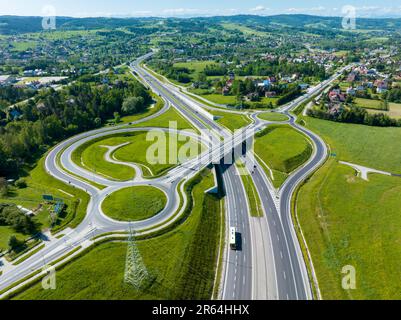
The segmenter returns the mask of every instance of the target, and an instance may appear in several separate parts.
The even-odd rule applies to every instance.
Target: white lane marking
[[[285,271],[283,271],[283,276],[285,280],[287,279]]]
[[[281,259],[283,259],[283,254],[281,250],[280,253]]]
[[[279,242],[280,240],[280,238],[278,234],[277,233],[277,238]]]
[[[245,285],[245,274],[243,277],[243,285]]]

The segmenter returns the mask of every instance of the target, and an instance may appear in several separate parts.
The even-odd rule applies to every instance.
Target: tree
[[[8,184],[6,179],[2,177],[0,177],[0,196],[2,196],[3,197],[8,195]]]
[[[8,244],[9,248],[11,251],[15,251],[17,249],[21,246],[21,242],[17,239],[15,235],[12,235],[9,239]]]
[[[27,188],[27,184],[25,179],[23,178],[18,179],[15,183],[15,186],[19,188],[20,189],[22,189]]]
[[[123,113],[128,115],[129,114],[133,114],[138,113],[144,110],[144,99],[141,97],[130,97],[126,99],[125,99],[123,103],[122,110]]]
[[[114,121],[116,124],[120,122],[121,121],[121,117],[119,113],[118,112],[114,112]]]

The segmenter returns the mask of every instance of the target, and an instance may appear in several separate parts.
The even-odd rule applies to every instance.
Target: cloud
[[[262,5],[259,5],[257,6],[248,10],[251,12],[262,12],[267,11],[270,9]]]
[[[168,8],[170,9],[165,9],[161,11],[158,15],[165,16],[206,16],[227,15],[232,15],[240,13],[240,10],[234,8],[220,9],[207,9],[187,8]]]

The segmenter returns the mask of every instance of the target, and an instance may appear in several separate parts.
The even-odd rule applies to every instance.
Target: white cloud
[[[234,15],[240,13],[240,10],[234,8],[220,9],[206,9],[186,8],[172,8],[168,9],[165,9],[161,11],[162,12],[156,15],[167,16],[206,16],[227,15]]]
[[[270,9],[262,5],[259,5],[257,6],[248,10],[251,12],[262,12],[267,11]]]

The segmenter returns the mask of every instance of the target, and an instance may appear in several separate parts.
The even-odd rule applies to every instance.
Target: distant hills
[[[255,15],[220,16],[212,17],[186,18],[160,18],[156,17],[142,18],[83,18],[57,17],[57,29],[64,30],[98,29],[103,28],[113,29],[127,27],[139,27],[152,21],[162,21],[173,22],[173,24],[186,23],[189,21],[200,23],[209,23],[213,24],[226,23],[233,23],[263,27],[285,28],[298,29],[307,28],[326,29],[333,30],[341,28],[341,17],[329,17],[306,15],[299,15],[293,14],[291,15],[259,16]],[[42,31],[42,17],[10,16],[0,16],[0,34],[9,35],[21,33],[38,32]],[[359,29],[376,30],[385,30],[392,31],[401,29],[401,18],[357,18],[357,25]]]

